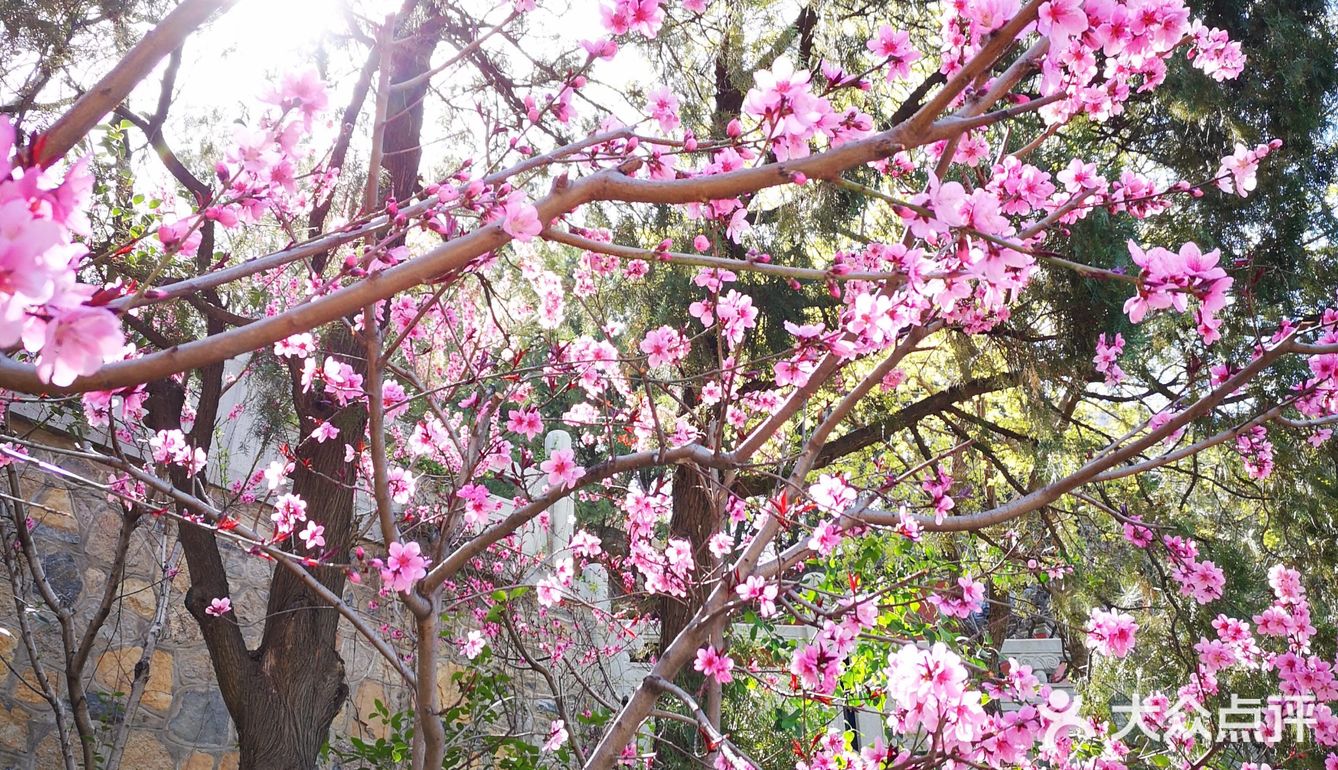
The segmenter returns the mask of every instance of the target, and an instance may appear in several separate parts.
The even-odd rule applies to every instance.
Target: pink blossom
[[[507,430],[525,435],[527,439],[532,439],[543,431],[543,424],[542,419],[537,409],[511,410],[507,421]]]
[[[287,474],[294,470],[294,464],[277,460],[270,463],[263,472],[267,487],[272,490],[277,488],[286,480]]]
[[[981,693],[967,688],[968,675],[962,660],[940,641],[925,649],[906,643],[889,656],[887,697],[890,724],[897,733],[910,736],[920,732],[942,734],[945,746],[950,750],[957,748],[968,749],[985,732],[987,719],[981,704]]]
[[[736,587],[736,593],[741,599],[758,602],[760,615],[765,618],[774,616],[777,611],[775,601],[778,595],[778,587],[773,583],[768,583],[763,577],[756,575],[751,575]]]
[[[540,750],[546,753],[550,753],[556,751],[562,747],[568,739],[569,734],[562,719],[551,721],[548,735]]]
[[[1147,548],[1155,539],[1153,531],[1148,527],[1142,525],[1142,519],[1137,516],[1130,516],[1128,521],[1123,523],[1123,535],[1128,542],[1138,548]]]
[[[394,502],[401,504],[407,504],[415,493],[417,481],[414,474],[410,471],[399,467],[390,467],[387,473],[387,486]]]
[[[1086,162],[1079,158],[1073,158],[1065,169],[1059,172],[1056,177],[1064,186],[1066,191],[1070,193],[1076,193],[1086,189],[1098,189],[1106,187],[1106,180],[1098,176],[1096,164]]]
[[[211,599],[209,606],[204,609],[206,614],[215,617],[220,617],[232,611],[232,605],[229,597],[224,596]]]
[[[459,644],[459,651],[469,660],[474,660],[483,650],[485,646],[485,641],[482,633],[476,630],[471,630],[467,635],[466,640]]]
[[[188,256],[195,256],[202,239],[197,220],[193,218],[177,219],[170,223],[165,223],[158,228],[157,236],[165,249]]]
[[[465,523],[471,526],[476,526],[486,523],[489,519],[500,507],[500,502],[494,502],[491,495],[486,487],[480,484],[465,484],[456,493],[459,498],[464,501],[464,511],[463,518]]]
[[[326,108],[328,104],[328,92],[326,86],[314,68],[310,68],[302,71],[285,73],[282,77],[279,87],[267,97],[267,100],[284,108],[296,107],[308,118]]]
[[[1173,570],[1172,577],[1178,581],[1181,594],[1192,598],[1200,604],[1206,604],[1221,597],[1225,586],[1225,576],[1222,570],[1210,561],[1189,561]]]
[[[537,210],[530,202],[522,191],[516,190],[511,193],[504,203],[502,209],[501,228],[519,242],[527,242],[531,240],[541,232],[543,228]]]
[[[570,488],[585,474],[585,470],[575,462],[573,449],[558,449],[546,460],[541,463],[540,468],[544,473],[548,474],[548,482],[551,487]]]
[[[325,545],[324,531],[325,527],[312,520],[307,522],[307,526],[303,531],[299,533],[299,538],[304,542],[305,546],[308,550],[314,550]]]
[[[407,543],[394,542],[389,545],[387,562],[381,570],[381,578],[383,583],[389,590],[408,593],[417,581],[426,575],[427,559],[422,556],[418,542],[411,541]]]
[[[1220,253],[1217,249],[1204,253],[1192,242],[1183,244],[1178,253],[1157,247],[1144,251],[1131,240],[1128,247],[1132,258],[1142,269],[1138,294],[1126,301],[1124,309],[1133,323],[1140,323],[1149,311],[1173,308],[1182,312],[1186,310],[1189,297],[1197,298],[1200,303],[1199,312],[1203,321],[1212,321],[1214,313],[1226,305],[1226,293],[1234,282],[1218,264]],[[1204,342],[1210,343],[1216,339],[1215,327],[1210,323]]]
[[[1264,479],[1271,475],[1274,463],[1274,446],[1268,439],[1266,429],[1261,425],[1256,425],[1238,435],[1235,440],[1235,449],[1242,459],[1248,476],[1252,479]]]
[[[316,351],[316,345],[314,337],[310,332],[303,332],[279,341],[274,344],[274,352],[277,356],[304,358]]]
[[[76,377],[94,374],[105,362],[120,358],[124,345],[124,339],[116,318],[108,309],[79,304],[70,307],[48,306],[52,316],[44,323],[31,323],[23,334],[24,347],[30,352],[38,353],[36,370],[40,380],[62,387],[71,384]]]
[[[766,136],[772,141],[772,150],[780,160],[807,156],[810,152],[809,143],[817,134],[828,135],[831,130],[824,121],[834,113],[827,99],[813,95],[810,89],[810,73],[796,70],[787,58],[778,58],[770,70],[759,70],[754,73],[755,86],[745,96],[743,112],[758,119]]]
[[[613,5],[601,4],[600,9],[601,16],[605,29],[616,35],[624,34],[634,30],[650,40],[657,36],[665,17],[664,11],[660,6],[661,0],[613,0]]]
[[[307,503],[300,496],[292,494],[286,494],[279,497],[275,502],[275,511],[270,515],[275,524],[276,533],[280,539],[289,535],[295,530],[298,523],[306,520]]]
[[[890,82],[898,78],[903,78],[909,76],[911,64],[921,58],[921,53],[910,43],[909,34],[906,30],[893,30],[889,24],[882,24],[875,37],[867,42],[865,47],[877,57],[886,60],[886,79]]]
[[[323,443],[338,436],[340,431],[328,421],[322,421],[312,432],[309,436],[318,443]]]
[[[949,617],[966,618],[980,611],[983,607],[985,595],[984,585],[968,576],[957,578],[957,589],[955,594],[934,593],[929,596],[928,601],[939,610],[941,614]]]
[[[681,122],[678,114],[680,105],[678,99],[667,86],[662,85],[650,90],[647,94],[647,111],[659,124],[661,131],[667,134],[678,128]]]
[[[1107,611],[1095,608],[1090,613],[1087,641],[1089,646],[1106,655],[1117,658],[1124,658],[1135,644],[1135,636],[1139,626],[1131,616],[1115,610]]]
[[[576,554],[585,558],[596,558],[601,552],[601,540],[586,530],[582,529],[575,533],[570,542],[568,547]]]
[[[713,646],[707,646],[697,650],[694,669],[722,684],[727,683],[733,680],[732,670],[735,662],[725,653],[718,650]]]
[[[1082,0],[1048,0],[1039,7],[1038,29],[1052,39],[1052,45],[1060,46],[1065,44],[1076,35],[1080,35],[1088,29],[1088,14],[1084,11]]]
[[[1241,143],[1236,143],[1232,155],[1224,157],[1218,170],[1216,184],[1225,192],[1234,192],[1241,197],[1245,197],[1257,187],[1257,173],[1259,162],[1271,151],[1270,144],[1261,144],[1251,150]]]
[[[690,350],[687,341],[680,332],[669,326],[663,326],[648,332],[640,344],[641,351],[647,355],[647,364],[652,368],[664,365],[673,365],[684,359]]]
[[[1093,360],[1097,371],[1106,375],[1106,384],[1110,386],[1116,385],[1122,381],[1125,375],[1116,362],[1122,352],[1125,343],[1121,334],[1115,334],[1112,341],[1107,342],[1107,335],[1102,333],[1097,342],[1096,354]]]
[[[807,543],[808,547],[821,556],[831,556],[840,544],[842,537],[842,531],[835,521],[825,521],[815,526]]]
[[[536,584],[536,597],[541,606],[547,607],[556,605],[560,603],[562,598],[562,591],[560,583],[555,577],[549,577],[541,580]]]

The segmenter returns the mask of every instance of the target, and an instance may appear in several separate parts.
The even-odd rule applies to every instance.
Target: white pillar
[[[549,509],[549,528],[548,551],[550,555],[568,546],[574,533],[575,521],[575,512],[574,501],[569,495],[554,503]],[[547,434],[544,444],[546,457],[550,457],[559,450],[569,450],[573,447],[570,434],[562,430],[554,430]],[[545,486],[547,481],[541,481]]]

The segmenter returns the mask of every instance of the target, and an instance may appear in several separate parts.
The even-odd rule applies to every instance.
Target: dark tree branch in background
[[[850,431],[826,443],[822,448],[814,464],[815,468],[825,467],[845,456],[874,445],[886,439],[896,432],[960,403],[985,394],[1017,386],[1021,380],[1021,372],[1009,372],[971,380],[951,387],[908,405],[895,412],[885,415],[882,419]]]

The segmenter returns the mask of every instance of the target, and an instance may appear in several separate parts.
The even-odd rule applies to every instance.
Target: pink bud
[[[685,151],[690,152],[696,151],[698,144],[695,135],[691,132],[687,132],[684,139],[683,145]]]
[[[706,252],[710,247],[710,240],[704,235],[699,234],[695,238],[693,244],[695,249],[699,252]]]
[[[804,185],[807,181],[807,176],[800,172],[795,172],[791,174],[791,181],[797,185]]]
[[[732,119],[727,126],[727,134],[730,138],[735,139],[739,138],[743,134],[741,122],[737,119]]]

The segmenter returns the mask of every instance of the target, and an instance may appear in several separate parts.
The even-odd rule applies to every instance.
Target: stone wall
[[[107,726],[100,731],[100,756],[108,755],[151,629],[158,627],[155,648],[147,658],[148,672],[138,708],[133,712],[121,766],[138,770],[224,770],[238,766],[235,731],[217,689],[207,652],[196,624],[182,605],[189,578],[184,561],[174,549],[174,524],[169,520],[143,521],[132,539],[124,581],[90,658],[86,685],[94,720]],[[121,517],[99,492],[52,474],[15,465],[40,560],[59,599],[73,606],[74,627],[80,634],[101,598]],[[41,693],[20,629],[20,621],[9,575],[0,568],[0,749],[0,770],[43,770],[62,766],[52,709]],[[388,703],[393,711],[408,705],[394,701],[406,693],[380,657],[349,627],[342,637],[350,695],[331,732],[337,736],[377,737],[378,726],[367,721],[376,699]],[[257,644],[272,566],[227,544],[221,546],[230,577],[236,614],[250,645]],[[41,662],[58,693],[64,693],[59,626],[55,614],[37,600],[26,575],[19,576],[28,601],[24,613]],[[49,460],[84,478],[103,479],[106,473],[77,458],[45,456]],[[362,607],[373,594],[369,589],[350,587],[346,599]],[[44,433],[33,438],[52,446],[72,444],[60,434]],[[173,575],[160,567],[165,557],[180,569]],[[10,488],[0,475],[0,492]],[[449,681],[449,669],[443,669],[442,681]]]

